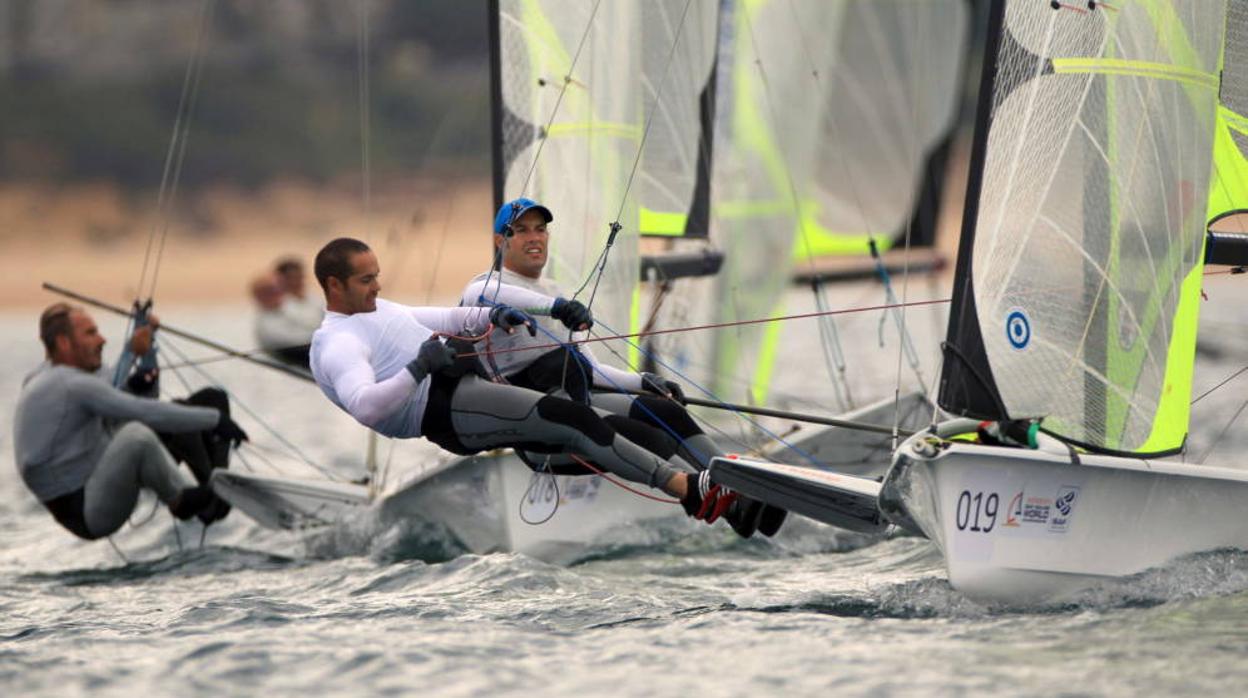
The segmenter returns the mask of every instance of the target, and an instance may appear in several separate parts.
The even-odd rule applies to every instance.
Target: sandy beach
[[[153,242],[143,294],[151,287],[154,270],[156,301],[181,306],[246,302],[248,281],[278,258],[291,254],[309,263],[320,245],[336,236],[349,235],[367,240],[380,252],[387,295],[415,302],[453,298],[465,280],[489,263],[490,187],[486,180],[431,178],[392,183],[373,189],[367,216],[358,181],[324,186],[296,183],[273,184],[259,191],[216,188],[177,198],[168,217],[157,214],[156,192],[129,196],[113,185],[101,184],[57,187],[10,184],[0,190],[0,308],[37,310],[55,298],[40,285],[46,281],[113,303],[128,304],[139,290],[150,238]],[[161,228],[168,223],[163,254],[160,249]]]

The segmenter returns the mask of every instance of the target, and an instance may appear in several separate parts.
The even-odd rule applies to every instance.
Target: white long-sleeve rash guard
[[[518,331],[508,334],[497,328],[492,334],[493,359],[500,373],[509,375],[522,370],[539,357],[551,350],[552,337],[567,339],[568,331],[559,321],[546,317],[556,297],[562,295],[557,286],[549,280],[529,278],[506,269],[491,274],[483,273],[471,280],[462,293],[461,304],[466,306],[502,303],[539,316],[535,318],[544,331],[531,338],[527,332]],[[639,374],[604,364],[597,359],[586,344],[581,344],[580,351],[593,365],[593,383],[595,387],[606,389],[642,390],[642,382]],[[589,333],[574,333],[573,339],[584,339]],[[525,347],[535,347],[526,352]]]
[[[312,372],[323,393],[335,404],[363,424],[386,436],[397,438],[414,438],[419,436],[430,384],[429,377],[417,383],[406,367],[418,354],[420,346],[436,332],[459,335],[481,335],[489,326],[489,308],[466,308],[410,307],[378,298],[375,311],[348,315],[329,311],[313,336],[310,355]]]

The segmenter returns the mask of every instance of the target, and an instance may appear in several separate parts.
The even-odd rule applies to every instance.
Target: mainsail
[[[592,308],[604,327],[636,333],[641,323],[638,238],[643,233],[671,235],[706,234],[707,154],[703,136],[705,93],[712,73],[717,10],[716,0],[626,2],[619,0],[501,0],[497,10],[497,121],[501,146],[496,155],[499,199],[524,195],[541,201],[554,212],[547,275],[571,292],[596,275],[595,266],[611,235],[611,223],[620,223]],[[628,363],[637,363],[637,352],[631,351]]]
[[[649,317],[637,283],[638,235],[667,236],[675,252],[711,245],[725,252],[725,266],[714,292],[706,281],[679,281],[654,320],[658,327],[750,320],[783,313],[783,298],[795,261],[828,253],[868,254],[870,238],[884,248],[904,230],[925,189],[925,164],[952,130],[969,16],[965,0],[935,0],[926,3],[856,0],[725,0],[569,2],[565,0],[502,0],[497,11],[498,197],[528,196],[544,201],[555,213],[548,274],[571,290],[588,278],[618,213],[621,229],[593,308],[604,329],[637,332]],[[659,338],[652,346],[665,361],[702,384],[714,376],[714,393],[730,401],[742,397],[736,386],[747,386],[750,401],[765,402],[781,327],[777,325]],[[635,348],[617,353],[636,367],[641,359]]]
[[[931,155],[949,138],[957,112],[969,14],[965,0],[935,0],[920,3],[883,0],[747,0],[725,5],[721,51],[713,205],[716,242],[729,252],[720,293],[720,321],[735,321],[784,314],[783,296],[795,264],[823,255],[868,255],[870,238],[883,250],[903,234],[925,190],[925,169]],[[716,360],[717,375],[745,377],[750,401],[765,403],[782,328],[775,324],[723,334]],[[734,394],[728,384],[719,385],[722,394]],[[930,209],[924,222],[934,223],[935,211]]]
[[[950,412],[992,419],[1038,418],[1046,430],[1072,443],[1108,452],[1163,453],[1181,449],[1186,436],[1212,154],[1217,117],[1226,4],[1199,0],[1075,4],[1010,0],[994,3],[977,131],[939,401]]]

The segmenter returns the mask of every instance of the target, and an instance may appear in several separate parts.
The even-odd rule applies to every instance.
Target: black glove
[[[442,374],[452,378],[458,378],[468,373],[472,373],[480,377],[489,379],[489,375],[477,354],[477,348],[471,341],[459,338],[449,338],[445,345],[452,350],[453,364],[449,367],[441,371]]]
[[[154,397],[158,394],[159,388],[159,368],[153,368],[149,371],[138,370],[131,374],[126,382],[126,391],[134,395],[142,397]]]
[[[683,405],[687,404],[686,397],[680,384],[676,382],[662,377],[656,374],[647,372],[641,373],[643,390],[662,396],[671,398]]]
[[[550,312],[551,317],[562,322],[568,329],[579,331],[592,329],[593,319],[590,309],[576,299],[568,300],[560,297],[555,299]]]
[[[522,326],[526,327],[530,336],[536,336],[536,327],[532,318],[528,314],[509,306],[500,304],[494,307],[489,317],[494,326],[505,330],[508,334],[512,333],[515,327]]]
[[[220,420],[217,426],[213,432],[213,436],[222,441],[230,441],[236,449],[242,442],[250,440],[247,434],[236,422],[234,422],[226,412],[222,411],[220,415]]]
[[[431,374],[436,373],[453,365],[455,361],[456,352],[452,347],[448,346],[434,336],[422,343],[415,359],[408,363],[406,367],[418,384]]]

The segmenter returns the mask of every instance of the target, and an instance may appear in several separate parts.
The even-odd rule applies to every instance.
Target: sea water
[[[10,422],[22,376],[40,360],[34,311],[0,314],[0,530],[0,691],[6,696],[45,695],[421,694],[444,695],[847,695],[935,694],[1036,695],[1239,694],[1248,681],[1248,553],[1221,551],[1190,557],[1128,579],[1109,581],[1059,605],[1029,608],[983,607],[950,588],[933,545],[919,538],[871,539],[794,518],[776,539],[739,540],[722,523],[658,546],[606,545],[572,566],[555,566],[519,555],[463,555],[432,562],[419,535],[355,520],[334,530],[299,534],[264,530],[237,512],[205,534],[197,524],[176,525],[147,497],[114,542],[81,542],[59,528],[22,485],[13,466]],[[364,473],[365,436],[349,420],[328,409],[314,388],[234,361],[201,366],[255,412],[238,416],[255,443],[233,467],[315,474],[282,439],[318,466],[350,478]],[[1248,311],[1232,299],[1242,295],[1242,279],[1211,283],[1211,301],[1205,303],[1196,395],[1248,364]],[[1247,423],[1230,423],[1244,399],[1247,376],[1200,401],[1194,412],[1191,451],[1199,457],[1220,439],[1208,462],[1244,468]],[[249,348],[245,307],[164,309],[166,322]],[[875,349],[877,316],[868,319],[869,341],[855,340],[877,384],[896,378],[896,342]],[[390,457],[385,446],[379,451],[401,480],[400,462],[438,458],[418,445]],[[164,373],[168,392],[183,392],[177,372],[193,387],[209,379],[186,368]],[[105,335],[119,339],[121,324],[99,316]],[[918,343],[933,347],[932,329]]]

